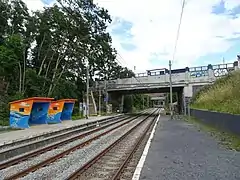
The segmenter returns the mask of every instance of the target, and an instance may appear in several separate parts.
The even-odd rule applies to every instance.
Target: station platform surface
[[[22,130],[17,130],[6,132],[0,134],[0,146],[4,144],[5,144],[20,140],[45,134],[52,132],[58,131],[63,129],[75,126],[77,126],[91,122],[100,120],[111,117],[113,116],[92,116],[87,119],[71,120],[62,121],[62,123],[56,124],[46,124],[36,125],[30,126],[30,128]],[[113,115],[116,116],[118,115]]]
[[[219,144],[216,139],[210,136],[210,134],[200,130],[196,125],[189,124],[183,120],[169,120],[169,117],[161,116],[158,124],[144,163],[143,167],[137,179],[144,180],[233,180],[240,179],[240,152],[228,150]]]

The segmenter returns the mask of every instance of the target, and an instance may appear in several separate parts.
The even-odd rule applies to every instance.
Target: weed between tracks
[[[196,118],[192,117],[191,116],[189,120],[189,118],[184,116],[181,116],[180,118],[187,122],[196,126],[201,131],[203,131],[209,133],[210,135],[218,140],[220,145],[222,145],[228,149],[239,151],[240,151],[240,137],[231,133],[222,131],[212,126],[205,124]]]

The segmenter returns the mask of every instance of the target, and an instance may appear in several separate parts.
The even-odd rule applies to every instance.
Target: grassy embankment
[[[191,106],[191,108],[206,110],[219,112],[223,112],[233,114],[240,114],[240,71],[236,71],[231,73],[227,76],[217,80],[213,85],[210,85],[201,90],[193,99]],[[195,118],[191,117],[191,119],[186,120],[190,123],[197,124],[200,129],[204,131],[208,132],[219,140],[220,144],[224,144],[227,148],[234,149],[240,152],[240,137],[235,135],[228,132],[224,132],[211,126],[205,124]]]
[[[233,114],[240,114],[240,71],[236,71],[232,73],[231,73],[225,77],[219,79],[212,85],[206,87],[199,92],[194,98],[191,107],[197,109],[202,109],[212,111],[223,112]]]

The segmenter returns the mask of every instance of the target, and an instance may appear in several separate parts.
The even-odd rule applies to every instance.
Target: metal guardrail
[[[131,84],[115,84],[111,86],[112,85],[109,85],[107,86],[108,90],[117,90],[122,89],[126,90],[136,88],[134,89],[139,88],[139,89],[141,88],[145,88],[147,87],[151,89],[151,88],[168,87],[170,86],[169,82],[165,82],[167,83],[153,83]],[[190,82],[186,81],[182,82],[182,81],[180,82],[175,82],[171,85],[174,87],[185,86],[187,84],[198,84],[195,82]],[[201,83],[208,84],[213,82],[211,81],[199,81],[199,83]]]
[[[206,75],[202,73],[205,72],[207,67],[207,65],[204,69],[197,67],[192,67],[188,72],[190,73],[188,78],[176,81],[173,81],[173,86],[175,85],[179,86],[187,84],[206,83],[210,84],[211,83],[215,81],[217,79],[225,75],[234,70],[233,65],[234,64],[220,64],[218,65],[214,65],[212,69],[213,71],[213,77],[210,77],[207,72],[207,76],[209,76],[207,82],[206,79],[202,79],[199,77],[205,77]],[[99,87],[102,89],[114,90],[115,89],[117,90],[122,89],[126,89],[139,88],[145,86],[145,88],[147,87],[152,88],[154,87],[169,86],[169,82],[165,81],[165,83],[162,79],[162,82],[154,83],[131,83],[126,78],[125,80],[129,83],[125,84],[118,84],[118,80],[109,80],[105,85],[105,82],[98,82]],[[191,73],[195,73],[193,78],[196,79],[192,81],[191,78],[192,78]],[[150,76],[138,76],[135,78],[139,78],[148,77]],[[161,75],[156,75],[159,76],[165,76],[165,74]],[[225,70],[224,73],[221,71]],[[159,81],[161,81],[160,78]],[[132,78],[127,78],[130,79]],[[125,82],[120,82],[123,83]]]

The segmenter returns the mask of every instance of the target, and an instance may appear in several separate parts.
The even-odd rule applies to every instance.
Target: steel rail
[[[20,162],[36,156],[40,154],[44,153],[53,149],[55,149],[61,146],[74,141],[82,138],[89,135],[99,131],[108,127],[112,125],[120,122],[121,121],[132,118],[133,117],[128,117],[124,118],[109,124],[95,129],[89,131],[79,135],[73,137],[69,139],[66,139],[62,141],[45,147],[29,153],[12,159],[3,163],[0,164],[0,170],[1,170],[8,167],[16,164]]]
[[[144,132],[139,139],[135,144],[129,154],[126,158],[125,160],[114,175],[111,179],[112,180],[119,180],[122,173],[131,159],[133,155],[137,150],[140,145],[148,132],[154,124],[153,122],[155,122],[158,116],[156,116],[152,122],[152,123],[149,124],[147,128],[146,128]]]
[[[133,127],[128,131],[125,133],[110,145],[98,154],[93,158],[86,163],[76,171],[70,175],[67,179],[68,180],[73,180],[77,178],[79,176],[89,168],[95,163],[103,156],[108,152],[120,142],[128,135],[132,132],[138,127],[147,119],[153,115],[158,109],[145,118],[143,120]]]
[[[53,144],[29,153],[12,159],[8,161],[4,161],[3,163],[0,163],[0,170],[4,169],[11,166],[28,159],[34,157],[38,155],[59,147],[66,144],[82,138],[91,134],[97,132],[110,126],[120,122],[134,117],[130,116],[126,116],[128,117],[121,117],[117,119],[112,123],[110,123],[106,125],[79,135],[73,137],[59,142]],[[144,115],[145,111],[142,112],[136,116],[134,118],[141,117],[139,116]],[[95,125],[90,125],[93,126]],[[133,120],[135,119],[131,119]],[[60,136],[62,136],[61,134]]]
[[[28,140],[26,138],[22,144],[23,145],[17,145],[10,148],[8,148],[1,150],[2,146],[0,146],[0,163],[2,160],[2,162],[9,161],[6,159],[11,159],[21,154],[33,151],[41,148],[39,144],[44,144],[44,146],[45,146],[61,141],[63,141],[63,139],[67,139],[71,136],[72,137],[75,135],[89,131],[96,128],[97,123],[98,124],[102,126],[109,123],[110,122],[115,122],[121,120],[129,116],[120,116],[122,117],[117,117],[105,120],[106,121],[101,121],[101,120],[94,123],[90,122],[93,124],[88,123],[85,125],[83,125],[78,128],[68,131],[64,133],[58,133],[60,134],[53,133],[56,135],[51,135],[46,138],[41,139],[37,141],[32,141],[31,138]],[[22,152],[25,147],[27,150],[28,151]],[[33,146],[39,146],[38,148],[34,148]],[[9,155],[7,154],[11,152],[12,152],[11,155]],[[1,163],[0,164],[0,171],[1,169]],[[20,152],[18,155],[17,152],[20,151]],[[28,143],[23,143],[26,141]],[[16,152],[15,153],[15,154],[12,153]]]
[[[119,128],[127,124],[135,119],[139,118],[139,116],[143,116],[143,114],[139,114],[141,115],[134,117],[126,122],[123,123],[111,129],[96,136],[77,145],[62,152],[43,161],[37,164],[19,172],[6,178],[6,180],[11,180],[15,179],[20,178],[30,173],[31,172],[33,172],[42,167],[46,166],[51,163],[56,161],[57,160],[70,153],[87,145],[93,141],[100,138],[101,137],[109,133],[114,130]],[[96,132],[96,130],[92,130],[95,132]],[[87,132],[88,134],[89,136],[89,132]]]

